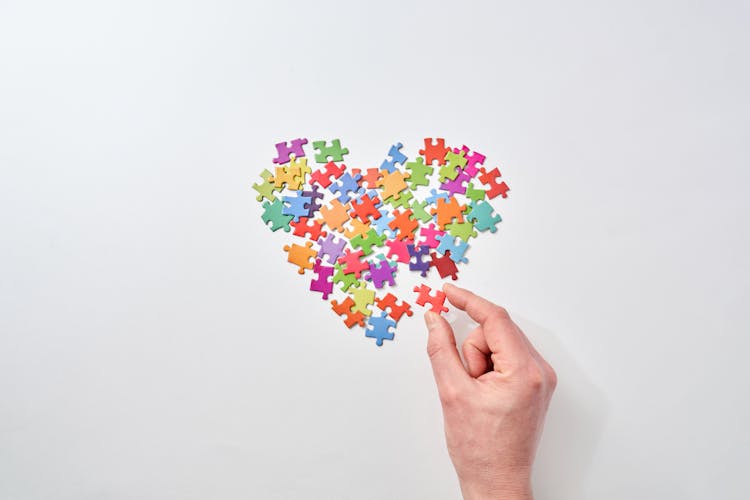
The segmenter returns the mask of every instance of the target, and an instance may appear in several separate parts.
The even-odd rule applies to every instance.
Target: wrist
[[[484,484],[465,481],[460,481],[461,492],[464,500],[533,500],[533,496],[530,481],[526,480],[520,480],[511,482],[503,483]]]

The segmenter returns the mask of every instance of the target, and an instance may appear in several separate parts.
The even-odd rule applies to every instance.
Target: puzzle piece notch
[[[335,300],[331,301],[333,311],[342,318],[346,326],[351,329],[356,324],[362,327],[365,327],[365,317],[360,311],[353,311],[355,304],[351,297],[347,297],[344,301],[340,303]]]
[[[376,298],[375,302],[378,308],[385,312],[396,322],[400,321],[401,317],[405,314],[410,317],[414,314],[410,305],[406,301],[402,301],[400,305],[396,296],[391,293],[387,293],[383,298]]]
[[[291,246],[287,245],[283,247],[284,251],[288,253],[288,262],[298,266],[298,274],[304,274],[306,269],[313,269],[314,265],[312,261],[317,255],[317,250],[312,249],[313,243],[312,241],[306,241],[304,246],[293,244]]]
[[[446,297],[445,293],[436,289],[434,295],[429,295],[432,290],[429,286],[422,284],[423,285],[413,287],[414,292],[419,293],[416,302],[418,305],[425,306],[428,304],[431,306],[430,311],[437,313],[448,312],[448,308],[444,306],[444,304]]]
[[[277,157],[271,161],[275,164],[284,164],[290,162],[290,156],[293,155],[299,158],[305,156],[305,152],[303,146],[308,143],[308,139],[303,138],[292,139],[290,142],[281,142],[276,144],[275,147],[277,151]]]
[[[370,328],[366,328],[365,335],[369,338],[375,338],[377,346],[382,346],[384,340],[393,340],[394,336],[394,332],[390,331],[396,326],[396,321],[388,318],[386,312],[382,312],[380,316],[372,316],[369,318],[367,323]]]

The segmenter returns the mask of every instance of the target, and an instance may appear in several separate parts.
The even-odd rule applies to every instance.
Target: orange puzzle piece
[[[341,233],[344,231],[344,224],[350,219],[349,212],[349,203],[343,204],[337,199],[333,199],[330,204],[330,206],[323,206],[320,210],[321,216],[326,225],[331,229]]]
[[[459,205],[455,197],[451,197],[449,201],[442,198],[437,199],[437,208],[431,208],[431,215],[437,215],[437,223],[441,230],[445,230],[447,225],[455,221],[459,223],[464,222],[463,213],[466,209],[466,205]]]
[[[293,244],[290,246],[284,246],[284,251],[288,252],[288,262],[299,266],[298,273],[303,275],[306,269],[313,269],[313,262],[310,261],[318,255],[318,251],[311,248],[313,244],[311,241],[307,241],[304,246]]]

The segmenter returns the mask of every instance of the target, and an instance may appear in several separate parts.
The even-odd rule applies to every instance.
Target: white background
[[[453,143],[468,142],[501,166],[512,196],[497,203],[504,218],[499,234],[476,240],[459,282],[507,307],[559,373],[560,383],[551,407],[534,477],[538,499],[746,499],[750,442],[748,289],[749,141],[748,3],[744,2],[464,2],[460,6],[437,2],[42,2],[0,1],[0,499],[451,499],[460,496],[443,441],[441,415],[425,350],[425,332],[418,315],[400,325],[396,340],[382,347],[347,331],[288,263],[281,248],[290,237],[265,230],[250,185],[273,156],[273,142],[293,137],[343,138],[352,165],[375,166],[393,141],[403,141],[412,155],[424,136],[443,136]]]

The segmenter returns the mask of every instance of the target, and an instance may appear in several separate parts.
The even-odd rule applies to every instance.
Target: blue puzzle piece
[[[470,210],[466,217],[467,221],[474,222],[474,228],[479,231],[486,231],[488,230],[494,234],[497,230],[497,223],[501,222],[503,218],[498,214],[493,216],[494,209],[490,203],[485,201],[475,202],[470,203]]]
[[[391,146],[388,154],[389,158],[383,161],[380,167],[381,170],[385,170],[391,173],[397,170],[396,164],[403,165],[409,158],[400,151],[403,146],[400,142],[392,146]]]
[[[382,315],[378,317],[374,315],[369,317],[367,325],[372,328],[367,328],[365,333],[366,337],[376,339],[376,343],[378,346],[382,346],[384,340],[393,340],[394,336],[394,333],[390,331],[390,328],[395,328],[397,322],[387,317],[387,312],[382,312]]]
[[[364,188],[360,188],[358,183],[361,178],[361,174],[355,174],[353,177],[349,172],[345,172],[338,180],[338,181],[329,187],[329,191],[334,194],[339,193],[338,199],[341,203],[345,204],[349,202],[356,194],[364,192]]]
[[[370,227],[374,229],[379,236],[386,234],[388,238],[392,238],[396,236],[396,233],[389,227],[389,223],[394,220],[394,218],[387,209],[379,209],[381,216],[380,218],[371,221]]]
[[[450,259],[457,263],[468,263],[468,259],[464,255],[469,246],[468,243],[463,241],[458,238],[455,238],[448,234],[441,235],[438,235],[434,238],[440,242],[436,250],[440,255],[445,255],[447,251],[450,251]]]
[[[446,192],[438,193],[436,189],[431,189],[431,193],[432,195],[425,198],[426,201],[431,204],[435,204],[436,206],[438,198],[442,198],[447,201],[450,197],[448,193]]]
[[[298,222],[300,217],[309,217],[309,207],[312,201],[312,198],[308,196],[304,196],[301,191],[296,191],[296,196],[283,196],[284,207],[282,209],[282,214],[288,216],[293,216],[293,221]]]

